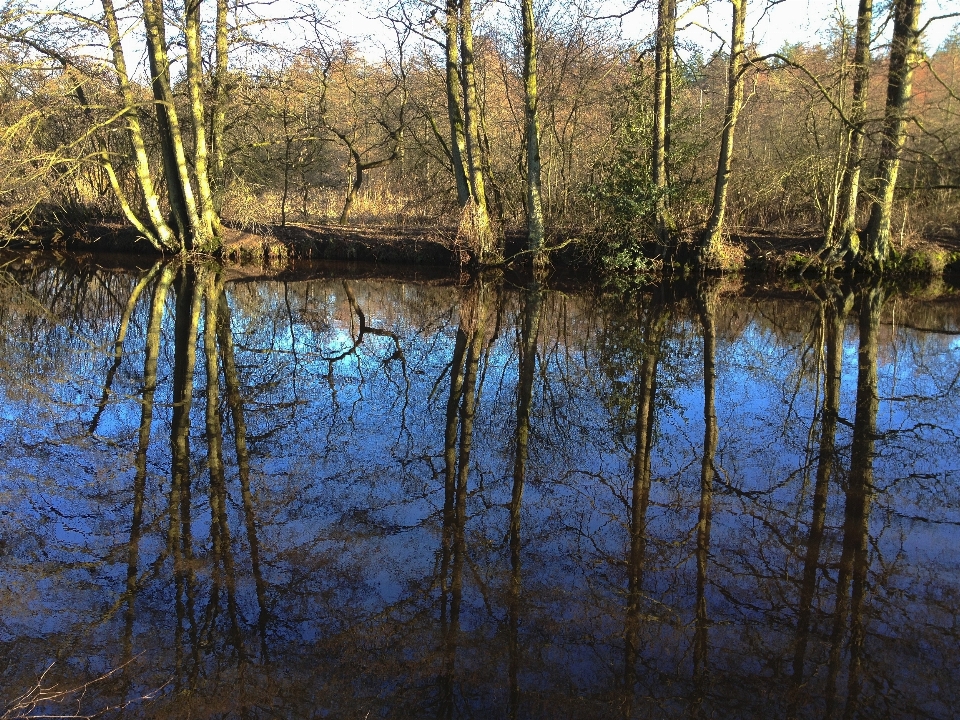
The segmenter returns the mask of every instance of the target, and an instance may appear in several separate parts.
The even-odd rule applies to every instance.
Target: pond
[[[6,256],[0,301],[0,699],[6,715],[340,718],[417,717],[601,718],[606,717],[952,717],[960,703],[960,298],[931,292],[905,295],[885,286],[770,288],[715,281],[614,294],[586,286],[411,274],[388,277],[368,268],[319,266],[277,274],[174,263],[109,266],[80,257]]]

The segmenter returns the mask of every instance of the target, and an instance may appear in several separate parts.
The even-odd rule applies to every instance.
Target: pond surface
[[[815,287],[789,292],[712,283],[626,295],[503,281],[369,277],[327,268],[305,277],[255,279],[213,267],[165,265],[110,269],[72,259],[9,256],[0,282],[0,701],[8,716],[79,713],[115,717],[448,718],[953,717],[960,702],[960,299],[899,296],[885,287]]]

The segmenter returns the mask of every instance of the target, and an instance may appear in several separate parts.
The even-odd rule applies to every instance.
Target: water
[[[102,267],[76,259],[10,256],[2,276],[0,312],[0,696],[8,716],[75,713],[111,717],[867,717],[953,717],[960,685],[960,460],[957,440],[960,392],[960,300],[898,295],[890,288],[769,290],[714,283],[621,295],[584,288],[404,277],[328,268],[272,280],[210,266]]]

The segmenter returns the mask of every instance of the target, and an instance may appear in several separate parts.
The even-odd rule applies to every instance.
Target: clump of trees
[[[637,271],[677,260],[724,268],[736,254],[728,238],[739,234],[813,232],[823,236],[822,263],[880,270],[905,236],[955,232],[960,205],[960,33],[932,52],[924,49],[919,0],[896,0],[882,11],[861,0],[856,19],[837,18],[825,42],[760,53],[746,33],[747,0],[732,0],[716,9],[729,15],[730,32],[721,49],[709,55],[684,38],[686,7],[670,0],[634,9],[649,14],[653,32],[639,42],[628,42],[612,20],[588,16],[568,4],[521,2],[513,7],[449,0],[441,5],[403,0],[381,8],[384,31],[376,46],[351,37],[316,9],[273,22],[227,0],[189,0],[185,5],[149,0],[119,7],[105,0],[86,16],[9,1],[0,11],[0,228],[9,237],[39,223],[121,216],[160,251],[217,253],[227,225],[308,223],[447,224],[471,259],[482,266],[505,260],[504,234],[512,229],[529,237],[523,257],[540,265],[559,241],[576,236],[613,271]]]

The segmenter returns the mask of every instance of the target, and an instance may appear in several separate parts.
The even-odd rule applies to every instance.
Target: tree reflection
[[[664,336],[669,314],[663,297],[655,296],[644,306],[636,302],[638,325],[641,329],[639,364],[636,375],[633,428],[632,477],[629,512],[629,544],[626,619],[624,631],[624,717],[632,717],[636,668],[640,647],[639,636],[642,612],[643,582],[648,540],[647,515],[649,505],[652,475],[651,463],[657,407],[657,372],[663,349]]]
[[[468,486],[478,388],[478,373],[485,343],[494,287],[484,277],[468,286],[463,294],[453,356],[450,367],[450,387],[446,409],[446,424],[444,436],[444,488],[440,580],[440,609],[442,670],[440,676],[439,718],[452,718],[455,714],[456,661],[463,594],[463,575],[466,551],[466,519]]]
[[[829,286],[825,291],[823,323],[826,349],[826,360],[823,405],[820,415],[820,435],[815,484],[812,502],[812,514],[807,537],[794,646],[792,685],[788,714],[794,718],[798,711],[804,679],[805,660],[810,631],[812,609],[816,590],[827,511],[828,496],[837,461],[836,438],[840,407],[840,396],[843,358],[843,333],[846,319],[853,302],[853,294]]]
[[[175,623],[173,641],[176,685],[195,686],[202,671],[202,648],[217,646],[217,628],[224,616],[227,625],[226,638],[241,662],[246,659],[237,590],[237,573],[234,544],[228,517],[229,492],[224,451],[225,427],[221,417],[225,408],[231,415],[239,488],[256,592],[261,657],[267,659],[267,617],[266,586],[261,569],[254,503],[250,485],[250,465],[242,396],[235,360],[230,315],[221,269],[173,262],[156,266],[136,286],[123,316],[116,346],[118,354],[134,304],[149,280],[155,278],[144,342],[143,386],[134,475],[132,515],[127,553],[126,608],[122,652],[126,662],[136,653],[133,640],[138,592],[142,584],[139,555],[143,531],[147,472],[167,302],[171,288],[176,289],[173,310],[173,358],[171,399],[169,492],[167,496],[165,549],[153,564],[153,571],[169,557],[172,564]],[[194,535],[198,520],[194,513],[197,454],[191,446],[194,387],[200,377],[196,374],[197,348],[202,343],[204,366],[204,412],[205,464],[208,472],[207,499],[209,510],[209,556],[204,541]],[[104,392],[106,396],[118,362],[110,367]],[[211,583],[204,599],[201,589],[207,576]],[[225,386],[226,408],[222,404],[221,382]],[[103,403],[98,408],[93,425],[103,413]]]
[[[132,640],[138,577],[139,551],[141,538],[147,473],[147,461],[154,410],[154,403],[157,387],[157,375],[162,319],[167,296],[175,275],[174,266],[168,265],[156,266],[162,269],[153,291],[146,334],[143,375],[143,389],[135,464],[136,470],[133,486],[133,499],[126,582],[127,605],[123,652],[124,662],[128,662],[132,655]],[[98,407],[98,416],[102,412]]]
[[[517,379],[516,426],[514,441],[514,461],[509,516],[510,580],[508,598],[509,630],[509,718],[519,718],[521,705],[520,670],[522,659],[522,648],[520,637],[522,580],[521,553],[522,549],[521,528],[521,509],[529,450],[531,413],[539,331],[543,297],[543,291],[539,280],[535,277],[522,292],[519,343],[519,358]]]
[[[173,262],[122,273],[34,270],[0,307],[4,356],[23,363],[4,375],[0,495],[0,686],[13,697],[57,656],[51,682],[80,684],[114,667],[119,672],[84,695],[79,712],[88,714],[162,691],[135,712],[152,717],[472,716],[547,717],[821,717],[948,717],[956,695],[957,558],[949,552],[960,515],[956,458],[956,309],[900,299],[895,336],[882,290],[827,287],[746,298],[713,284],[618,296],[554,290],[543,280],[514,291],[492,277],[465,286],[334,277],[301,282],[235,281],[235,270]],[[860,335],[848,320],[857,302]],[[848,357],[860,345],[857,373]]]
[[[716,332],[715,309],[717,286],[712,284],[702,284],[697,290],[697,303],[703,335],[703,405],[704,433],[700,477],[700,497],[696,530],[696,568],[695,629],[693,645],[693,666],[695,693],[693,698],[695,713],[699,713],[699,706],[705,698],[708,669],[708,633],[709,621],[707,599],[707,575],[710,550],[710,539],[713,514],[713,487],[716,471],[714,465],[717,450],[718,432],[716,409]]]
[[[885,293],[881,287],[871,286],[860,291],[859,324],[860,333],[856,401],[850,467],[845,495],[842,552],[839,564],[826,693],[826,715],[831,718],[837,714],[837,684],[841,663],[842,645],[849,614],[849,663],[847,681],[847,694],[843,716],[849,719],[856,714],[860,698],[865,634],[864,605],[867,588],[869,521],[870,502],[873,492],[873,469],[879,400],[877,367],[880,315]]]

